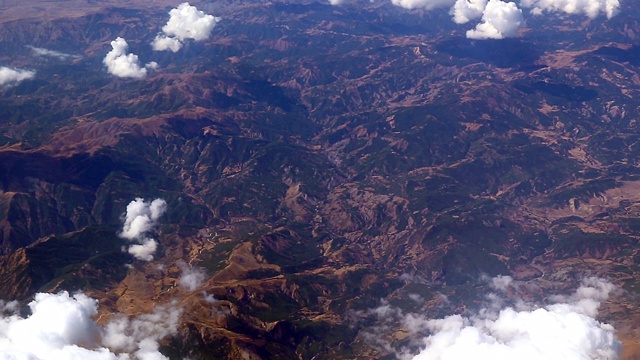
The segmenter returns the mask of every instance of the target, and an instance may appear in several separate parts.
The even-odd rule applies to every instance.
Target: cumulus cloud
[[[524,7],[531,8],[534,14],[540,14],[544,11],[553,12],[563,12],[569,14],[573,14],[586,15],[591,18],[599,16],[602,12],[607,18],[611,18],[619,12],[620,0],[522,0],[520,4]]]
[[[180,50],[184,41],[188,39],[192,39],[196,41],[206,40],[210,36],[212,31],[215,26],[221,19],[212,15],[207,14],[186,2],[173,9],[169,13],[170,17],[166,25],[162,27],[163,34],[158,34],[151,44],[153,49],[157,51],[169,51],[176,52]]]
[[[579,288],[572,295],[551,296],[551,304],[540,307],[517,298],[514,305],[496,309],[493,303],[470,316],[454,315],[439,319],[430,319],[421,314],[413,313],[406,314],[385,302],[378,308],[369,310],[365,315],[376,317],[378,321],[375,330],[364,335],[365,339],[382,351],[394,353],[401,359],[423,360],[468,359],[521,359],[525,360],[544,359],[558,360],[573,359],[590,360],[619,359],[621,344],[617,339],[613,326],[595,320],[600,306],[617,287],[607,281],[597,278],[589,278],[584,280]],[[410,347],[420,346],[422,350],[417,354],[408,348],[395,349],[391,342],[380,338],[379,333],[390,333],[399,325],[411,336]],[[511,277],[498,277],[489,282],[489,286],[495,290],[504,293],[518,287]],[[486,298],[491,299],[500,295],[492,294]]]
[[[157,250],[157,243],[155,239],[149,238],[145,238],[141,240],[142,244],[134,244],[129,246],[127,251],[136,258],[140,260],[147,261],[153,261],[153,255]]]
[[[479,18],[482,16],[488,1],[489,0],[457,0],[453,6],[450,11],[452,16],[455,23],[460,24],[465,24],[471,20]]]
[[[154,69],[158,66],[156,62],[151,62],[142,67],[140,65],[138,56],[132,53],[127,54],[128,49],[128,45],[125,39],[119,37],[111,42],[112,50],[108,52],[103,61],[103,62],[107,67],[109,73],[118,77],[127,78],[144,78],[147,74],[147,69]]]
[[[0,316],[0,359],[5,360],[27,359],[32,360],[57,360],[72,359],[95,360],[130,360],[133,356],[139,360],[168,359],[158,351],[158,341],[167,336],[175,333],[181,311],[175,309],[159,308],[152,314],[146,314],[134,319],[122,317],[100,329],[93,319],[97,312],[97,301],[82,294],[70,295],[66,291],[55,294],[38,293],[30,304],[31,316],[23,317],[16,314],[8,316]]]
[[[15,85],[25,80],[31,79],[35,76],[35,72],[33,71],[19,69],[15,69],[7,67],[2,66],[0,69],[0,86],[11,85]]]
[[[26,46],[30,49],[31,49],[34,54],[41,57],[51,57],[56,58],[60,60],[65,60],[71,58],[79,58],[82,56],[69,54],[53,50],[31,46]]]
[[[516,4],[512,2],[504,2],[500,0],[489,0],[485,8],[482,13],[481,23],[477,25],[475,29],[467,31],[466,36],[472,39],[500,39],[517,36],[517,30],[524,24],[524,19],[522,14],[522,10],[518,8]]]
[[[174,38],[168,37],[165,35],[157,35],[153,42],[152,41],[152,46],[153,50],[160,51],[167,51],[169,50],[175,53],[180,50],[182,46],[182,42],[179,40]]]
[[[158,199],[148,202],[141,198],[137,198],[127,205],[122,231],[117,235],[135,244],[129,246],[128,252],[140,260],[149,261],[153,260],[153,255],[157,249],[157,243],[154,239],[147,236],[148,233],[154,230],[157,226],[159,218],[166,212],[167,202],[162,199]]]
[[[195,267],[191,267],[187,264],[183,262],[178,265],[181,267],[182,272],[181,276],[177,284],[190,291],[194,291],[203,284],[206,278],[206,274],[204,269],[199,268]]]

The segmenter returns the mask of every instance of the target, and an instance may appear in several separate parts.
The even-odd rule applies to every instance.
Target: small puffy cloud
[[[206,292],[203,292],[202,294],[204,298],[204,300],[208,303],[213,303],[219,301],[214,297],[215,296]]]
[[[458,24],[463,24],[468,22],[471,20],[476,19],[481,17],[484,11],[487,4],[488,0],[457,0],[453,6],[450,11],[453,17],[454,22]]]
[[[466,36],[472,39],[501,39],[516,36],[519,28],[524,24],[524,20],[521,9],[520,10],[514,2],[504,2],[500,0],[489,0],[483,12],[482,16],[481,23],[477,25],[475,29],[467,31]]]
[[[5,360],[27,359],[42,360],[80,359],[93,360],[168,359],[158,351],[158,342],[167,336],[175,334],[181,311],[171,307],[159,307],[153,314],[145,314],[133,319],[118,315],[115,320],[108,323],[104,328],[100,328],[93,319],[97,313],[97,301],[80,293],[72,296],[65,292],[55,294],[38,293],[30,304],[31,316],[23,317],[15,314],[8,316],[0,315],[0,359]]]
[[[215,26],[221,19],[212,15],[207,14],[186,2],[173,9],[169,12],[170,18],[167,23],[162,29],[163,33],[158,35],[151,44],[153,49],[157,51],[164,51],[169,50],[173,52],[179,51],[182,46],[182,42],[188,39],[192,39],[196,41],[206,40],[210,36],[212,31]]]
[[[490,279],[490,286],[494,289],[503,292],[507,291],[508,289],[514,285],[514,280],[511,276],[499,275]]]
[[[591,18],[599,16],[602,12],[607,18],[611,18],[619,12],[620,2],[619,0],[521,0],[521,6],[531,8],[534,14],[540,14],[544,11],[553,12],[563,12],[569,14],[577,14],[586,15]]]
[[[182,42],[179,40],[174,38],[168,37],[165,35],[157,35],[153,42],[152,41],[152,46],[153,50],[158,51],[167,51],[169,50],[175,53],[180,50],[182,46]]]
[[[418,294],[413,293],[409,293],[411,294],[408,294],[409,299],[413,300],[414,301],[419,304],[423,304],[425,301],[423,297]]]
[[[455,4],[456,0],[392,0],[392,4],[408,9],[413,9],[422,8],[427,10],[443,8],[450,8]]]
[[[191,267],[185,263],[180,263],[179,266],[181,267],[182,273],[180,278],[177,284],[190,291],[194,291],[203,284],[206,278],[206,274],[204,269],[199,268]]]
[[[103,62],[107,67],[109,73],[118,77],[127,78],[144,78],[147,74],[147,68],[156,69],[158,64],[154,62],[148,63],[145,67],[141,67],[139,61],[138,56],[132,53],[127,54],[128,45],[125,39],[119,37],[111,42],[112,50],[107,54],[103,60]]]
[[[25,80],[31,79],[35,76],[35,72],[33,71],[19,69],[15,69],[7,67],[2,66],[0,69],[0,86],[11,85],[15,85]]]
[[[118,235],[123,238],[135,243],[128,248],[128,252],[140,260],[149,261],[153,260],[153,255],[157,248],[157,242],[153,239],[147,236],[148,233],[154,230],[157,226],[159,218],[166,212],[167,205],[166,201],[162,199],[158,199],[148,202],[141,198],[137,198],[128,204],[124,217],[124,221],[122,230]]]
[[[123,228],[120,236],[126,239],[131,240],[139,238],[156,227],[158,219],[165,213],[167,205],[166,201],[162,199],[156,199],[150,202],[146,202],[143,198],[137,198],[129,203],[126,209],[124,220]]]
[[[172,36],[182,41],[186,39],[192,39],[199,41],[207,39],[220,18],[206,14],[203,12],[185,2],[169,12],[170,18],[166,25],[162,29],[167,36]]]
[[[136,258],[140,260],[147,261],[152,261],[154,257],[153,256],[157,250],[157,243],[154,239],[150,238],[143,239],[141,244],[134,244],[129,246],[127,252],[132,255]]]

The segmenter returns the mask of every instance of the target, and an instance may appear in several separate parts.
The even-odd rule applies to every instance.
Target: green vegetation
[[[120,250],[124,242],[115,235],[116,231],[110,228],[101,226],[90,226],[78,232],[50,238],[28,247],[26,252],[29,263],[27,270],[32,281],[32,289],[40,291],[47,291],[54,286],[58,289],[64,289],[72,291],[86,289],[97,289],[104,290],[109,286],[123,279],[126,274],[125,264],[129,258]]]
[[[311,230],[300,225],[289,224],[289,229],[285,230],[267,233],[261,236],[257,241],[257,250],[264,257],[267,262],[288,268],[299,270],[294,267],[302,266],[306,263],[320,256],[320,247],[322,237],[314,239],[309,230]]]
[[[562,231],[556,230],[555,238],[551,247],[551,249],[557,258],[566,258],[586,255],[600,258],[613,251],[617,251],[637,243],[635,239],[620,234],[602,233],[586,233],[574,227],[567,227]]]
[[[203,252],[200,257],[201,261],[198,265],[206,269],[209,274],[214,274],[226,267],[228,265],[227,261],[230,255],[232,250],[236,247],[238,243],[233,241],[225,241],[217,244],[212,250]]]

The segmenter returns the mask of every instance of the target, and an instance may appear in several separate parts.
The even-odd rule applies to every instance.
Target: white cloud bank
[[[16,85],[21,82],[25,80],[31,79],[35,76],[35,72],[33,71],[18,69],[11,68],[2,66],[0,69],[0,86],[11,85]]]
[[[31,316],[21,317],[15,312],[11,315],[0,315],[0,360],[129,360],[133,359],[144,360],[163,360],[167,358],[158,351],[160,340],[176,333],[181,311],[166,307],[157,308],[154,313],[142,315],[133,319],[122,317],[108,323],[104,328],[100,328],[92,318],[97,314],[97,301],[82,294],[70,296],[66,291],[55,294],[38,293],[30,304]]]
[[[368,315],[377,316],[379,324],[371,333],[365,334],[364,338],[383,351],[395,353],[400,359],[425,360],[490,359],[495,360],[616,360],[620,357],[621,344],[617,339],[614,327],[596,320],[599,307],[617,287],[599,278],[586,278],[575,293],[569,296],[554,296],[549,299],[554,303],[546,306],[535,306],[517,298],[515,306],[503,306],[503,299],[510,289],[517,289],[517,283],[509,277],[501,277],[491,280],[491,287],[503,295],[492,293],[486,296],[491,305],[470,316],[454,315],[439,319],[429,319],[420,314],[413,313],[405,314],[400,310],[385,304],[369,311]],[[393,331],[393,323],[400,324],[414,339],[413,345],[417,345],[422,349],[417,355],[406,348],[396,349],[387,341],[381,340],[380,333]]]
[[[153,49],[157,51],[169,51],[176,52],[180,50],[184,41],[188,39],[192,39],[196,41],[201,41],[209,38],[214,27],[221,19],[217,17],[207,14],[186,2],[173,9],[169,12],[170,18],[167,23],[162,29],[163,33],[158,35],[151,44]]]
[[[532,9],[533,14],[540,14],[544,11],[551,12],[563,12],[569,14],[587,15],[590,18],[595,18],[602,13],[609,19],[616,15],[619,11],[620,4],[619,0],[521,0],[521,6]]]
[[[598,278],[587,278],[572,296],[553,296],[554,304],[538,308],[520,304],[521,309],[505,308],[497,313],[485,309],[475,316],[467,317],[455,315],[441,319],[425,321],[422,325],[433,334],[424,339],[425,347],[413,360],[424,360],[479,358],[532,360],[537,359],[559,360],[576,359],[593,360],[618,359],[621,345],[616,337],[615,330],[611,325],[599,322],[595,318],[601,303],[606,300],[615,288],[613,284]],[[407,322],[415,326],[416,321]]]
[[[142,67],[140,65],[138,56],[132,53],[127,54],[128,45],[125,39],[119,37],[111,42],[112,50],[107,54],[103,60],[103,62],[107,67],[109,73],[118,77],[127,78],[144,78],[147,74],[148,69],[154,69],[158,66],[156,62],[151,62]]]
[[[442,9],[448,9],[454,22],[458,24],[464,24],[476,19],[481,19],[480,23],[476,25],[475,29],[467,31],[466,36],[473,39],[499,39],[517,36],[518,29],[524,25],[524,18],[520,7],[529,8],[534,15],[538,15],[544,12],[560,12],[570,14],[585,15],[591,18],[595,18],[603,13],[608,19],[619,13],[620,0],[521,0],[517,3],[498,0],[390,0],[393,5],[408,9],[423,9],[427,10]],[[335,5],[342,4],[342,0],[329,0],[330,4]]]
[[[157,243],[154,239],[147,236],[148,233],[154,230],[157,226],[158,220],[166,211],[167,204],[165,200],[161,199],[156,199],[150,202],[146,202],[141,198],[137,198],[127,206],[122,230],[118,236],[135,243],[129,246],[128,252],[138,259],[146,261],[153,261],[153,255],[157,249]]]

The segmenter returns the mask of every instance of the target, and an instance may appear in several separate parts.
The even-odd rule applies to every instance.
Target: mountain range
[[[495,278],[507,277],[517,284],[504,294],[541,305],[576,289],[586,277],[605,278],[618,288],[601,306],[598,319],[615,326],[625,359],[636,359],[640,284],[640,132],[639,13],[633,2],[621,2],[618,15],[610,17],[547,12],[529,16],[515,36],[502,39],[467,38],[469,27],[451,22],[449,9],[406,9],[388,2],[246,1],[193,2],[201,12],[219,17],[207,39],[173,35],[181,44],[179,51],[154,51],[150,45],[157,36],[171,36],[163,27],[177,4],[166,2],[0,1],[0,63],[27,78],[0,84],[0,293],[4,300],[18,300],[23,307],[41,292],[79,291],[99,301],[98,325],[119,313],[134,317],[167,303],[183,310],[176,335],[163,339],[159,352],[170,358],[218,359],[389,359],[419,353],[424,333],[413,333],[402,323],[385,324],[373,309],[388,307],[434,319],[458,313],[469,314],[485,306]],[[163,199],[167,209],[132,238],[123,237],[131,203]],[[118,37],[126,40],[126,50],[134,54],[139,78],[114,76],[105,57]],[[148,261],[135,254],[152,241]]]

